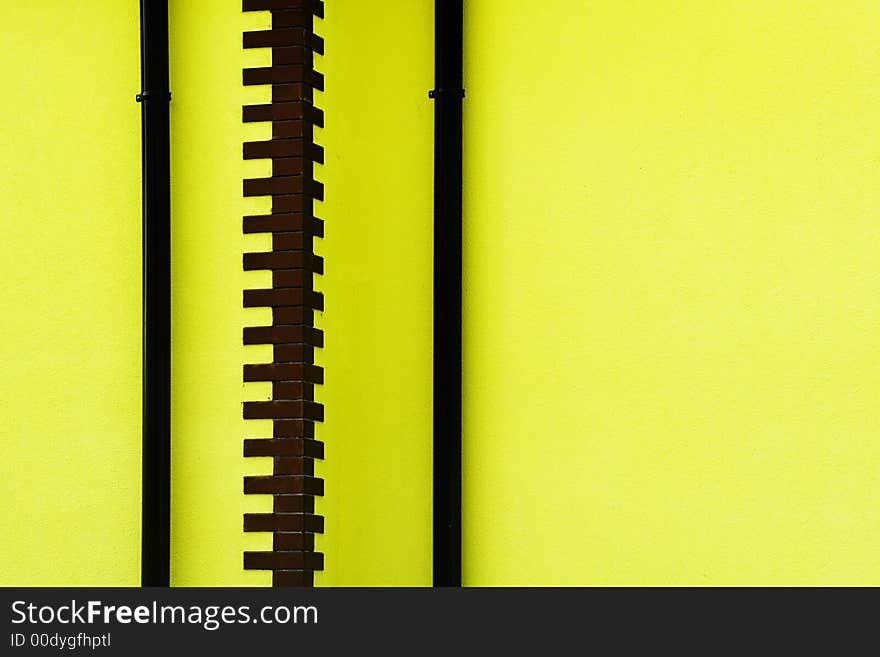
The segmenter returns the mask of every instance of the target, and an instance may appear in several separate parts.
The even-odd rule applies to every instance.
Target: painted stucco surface
[[[140,87],[138,3],[97,0],[86,4],[54,1],[7,3],[0,29],[3,45],[0,56],[4,95],[0,110],[0,194],[3,212],[0,313],[0,585],[137,585],[140,576],[141,288],[140,108],[133,99]]]
[[[879,584],[880,544],[880,221],[880,91],[880,5],[862,0],[625,1],[517,3],[475,0],[466,3],[465,206],[465,526],[465,584]]]
[[[326,460],[316,468],[326,481],[326,496],[318,501],[318,511],[326,516],[326,534],[317,544],[326,555],[326,571],[316,576],[317,585],[429,585],[431,564],[431,424],[433,109],[427,94],[433,82],[433,3],[426,0],[389,0],[381,8],[358,0],[325,2],[326,16],[316,27],[326,40],[326,54],[316,65],[326,75],[326,90],[315,101],[325,111],[326,128],[316,131],[316,141],[326,148],[326,164],[315,171],[326,187],[326,201],[316,205],[318,215],[326,220],[326,238],[317,241],[316,251],[325,257],[326,274],[315,279],[326,297],[326,309],[317,320],[326,333],[326,347],[316,356],[325,369],[325,385],[315,393],[326,406],[326,421],[316,429],[326,444]]]
[[[271,436],[271,421],[242,420],[242,401],[271,398],[271,384],[242,383],[242,364],[272,361],[271,345],[243,346],[243,327],[271,324],[271,310],[242,308],[242,289],[271,287],[270,271],[242,271],[242,253],[271,249],[270,234],[243,235],[242,215],[269,212],[271,199],[242,197],[242,179],[270,175],[271,161],[242,161],[242,142],[272,138],[270,123],[242,124],[241,105],[269,102],[270,88],[242,86],[242,67],[270,65],[270,51],[242,49],[242,31],[270,28],[270,12],[241,12],[241,0],[182,0],[170,2],[172,233],[172,491],[171,582],[175,586],[269,586],[271,573],[243,570],[243,550],[271,550],[271,533],[243,533],[243,512],[271,512],[271,496],[243,495],[243,476],[272,473],[271,459],[243,458],[243,438]]]

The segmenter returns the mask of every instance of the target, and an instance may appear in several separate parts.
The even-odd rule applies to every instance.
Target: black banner
[[[0,645],[0,655],[57,654],[136,655],[221,654],[303,654],[307,649],[335,654],[468,654],[478,651],[493,655],[502,650],[523,654],[605,654],[623,649],[668,646],[782,646],[795,637],[804,638],[829,625],[851,592],[775,590],[575,589],[261,589],[230,588],[132,589],[116,588],[0,588],[6,629]],[[848,613],[850,629],[867,628],[868,608],[861,607],[861,613]]]

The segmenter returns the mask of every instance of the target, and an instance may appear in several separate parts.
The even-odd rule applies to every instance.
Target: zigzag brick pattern
[[[273,233],[271,252],[243,254],[244,270],[272,270],[273,288],[244,290],[243,306],[272,308],[273,325],[244,328],[244,344],[273,344],[273,363],[244,364],[243,380],[272,382],[272,400],[243,402],[244,419],[272,419],[273,436],[244,440],[245,457],[273,457],[273,475],[244,478],[244,493],[273,495],[273,513],[244,514],[244,531],[273,532],[273,549],[267,552],[244,552],[244,569],[271,570],[273,586],[313,586],[315,570],[323,570],[323,554],[316,552],[314,534],[323,532],[324,518],[315,514],[315,496],[323,495],[324,481],[314,476],[314,460],[324,456],[323,444],[315,439],[315,423],[323,420],[324,408],[314,400],[314,385],[323,383],[323,370],[314,364],[314,350],[323,346],[323,333],[314,327],[314,311],[323,309],[323,296],[313,289],[313,275],[323,274],[323,260],[313,252],[313,238],[323,236],[323,222],[313,215],[313,201],[323,199],[324,187],[314,179],[314,162],[323,162],[323,149],[314,143],[313,128],[324,124],[323,112],[313,105],[314,89],[323,89],[324,78],[313,69],[313,54],[323,52],[323,40],[313,33],[314,20],[323,16],[323,3],[317,0],[243,0],[242,11],[271,11],[272,22],[269,30],[243,32],[244,48],[272,48],[272,66],[243,69],[244,85],[272,85],[272,103],[243,106],[242,122],[272,122],[272,140],[243,143],[244,159],[272,159],[272,177],[243,180],[243,196],[272,196],[272,214],[243,217],[244,233]]]

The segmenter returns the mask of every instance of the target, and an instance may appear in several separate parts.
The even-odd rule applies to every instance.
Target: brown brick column
[[[323,369],[314,365],[314,350],[323,346],[323,333],[314,327],[314,311],[323,309],[323,296],[313,289],[313,275],[323,273],[323,260],[313,252],[313,237],[323,235],[323,222],[313,215],[313,200],[323,198],[323,186],[314,180],[314,162],[323,162],[323,149],[313,143],[313,127],[323,125],[323,113],[313,105],[313,89],[323,89],[323,77],[313,69],[313,53],[323,53],[323,41],[313,33],[313,18],[323,16],[323,3],[316,0],[243,0],[243,11],[272,11],[272,30],[244,32],[244,48],[272,48],[272,67],[243,69],[244,85],[272,85],[272,103],[243,107],[243,122],[272,121],[272,140],[243,144],[244,159],[272,159],[272,177],[243,180],[244,196],[272,196],[272,214],[243,217],[244,233],[272,232],[272,251],[243,254],[244,270],[272,270],[273,283],[271,289],[244,290],[244,307],[271,307],[273,325],[245,328],[243,338],[245,344],[273,344],[273,363],[244,365],[244,381],[270,381],[273,389],[272,401],[244,402],[244,419],[273,419],[273,436],[248,439],[244,441],[244,456],[274,457],[273,475],[244,478],[244,493],[273,494],[273,513],[244,515],[244,531],[272,531],[273,551],[244,553],[244,568],[273,570],[273,586],[313,586],[313,571],[323,569],[323,554],[315,552],[314,534],[323,531],[323,518],[315,514],[315,496],[323,494],[323,480],[314,476],[314,458],[323,458],[323,443],[316,441],[314,423],[323,420],[323,407],[314,400],[314,386],[323,382]]]

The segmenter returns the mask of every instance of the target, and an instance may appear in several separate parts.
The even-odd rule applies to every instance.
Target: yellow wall
[[[0,30],[0,60],[4,97],[0,109],[0,192],[3,214],[0,317],[0,585],[137,585],[139,581],[140,526],[141,282],[140,108],[133,99],[139,88],[138,3],[101,0],[85,4],[56,1],[7,4]]]
[[[432,142],[433,109],[427,95],[433,80],[433,3],[427,0],[382,0],[380,12],[373,4],[357,0],[326,1],[326,17],[317,27],[326,39],[326,54],[317,65],[326,77],[326,91],[315,100],[325,111],[326,128],[316,133],[316,140],[326,148],[326,162],[315,174],[326,184],[326,202],[316,204],[318,215],[326,220],[326,235],[315,247],[326,259],[326,275],[315,278],[326,297],[326,310],[317,320],[326,333],[326,346],[317,357],[325,369],[326,384],[317,393],[326,408],[326,420],[317,433],[326,443],[326,461],[317,468],[326,480],[326,494],[317,509],[326,516],[326,535],[317,543],[326,556],[326,572],[315,578],[318,585],[424,585],[430,583],[431,542]]]
[[[880,584],[880,426],[876,393],[880,384],[880,240],[878,170],[880,147],[880,5],[869,0],[565,1],[530,3],[472,0],[466,4],[465,227],[465,582],[473,584]]]
[[[597,2],[508,3],[472,0],[466,4],[465,584],[880,584],[877,398],[880,279],[876,184],[880,8],[866,0]],[[140,150],[137,4],[102,2],[87,10],[57,3],[18,3],[3,25],[4,135],[0,148],[5,213],[0,398],[0,584],[136,585],[140,571]],[[316,138],[326,147],[327,202],[317,205],[328,231],[316,248],[326,259],[323,354],[326,460],[318,469],[326,481],[323,585],[426,584],[430,582],[431,242],[432,2],[393,0],[382,14],[354,0],[336,0],[319,26],[329,52],[317,63],[329,86],[318,98],[328,123]],[[270,510],[270,498],[242,495],[241,476],[270,472],[270,461],[241,457],[242,438],[268,434],[268,423],[241,420],[241,400],[269,398],[269,384],[241,384],[241,364],[271,360],[270,347],[242,347],[241,328],[269,321],[268,310],[241,308],[241,289],[269,286],[268,272],[241,272],[241,252],[269,248],[269,236],[241,235],[241,215],[268,211],[269,199],[242,199],[241,178],[269,175],[268,162],[241,161],[241,142],[269,137],[269,125],[241,124],[240,105],[268,101],[268,89],[241,87],[241,66],[268,64],[269,52],[241,50],[241,30],[268,28],[268,13],[241,13],[238,0],[171,2],[174,350],[172,582],[177,585],[268,585],[269,575],[241,569],[243,549],[269,549],[270,537],[241,532],[242,512]]]
[[[242,420],[242,400],[271,398],[271,383],[242,383],[242,364],[272,361],[271,345],[242,346],[242,328],[272,323],[269,309],[243,309],[242,289],[271,287],[270,271],[243,272],[242,252],[271,250],[271,236],[242,234],[242,216],[270,211],[269,198],[242,198],[242,178],[271,175],[269,161],[242,161],[242,142],[271,138],[271,124],[242,124],[241,105],[270,102],[269,87],[242,87],[242,67],[270,65],[269,51],[242,50],[242,30],[269,29],[270,12],[241,12],[241,0],[176,0],[170,3],[172,178],[172,532],[171,579],[174,586],[258,586],[272,583],[269,572],[243,570],[243,550],[271,550],[271,533],[244,534],[242,513],[271,511],[271,496],[243,495],[243,476],[253,474],[271,474],[271,459],[243,458],[243,438],[271,436],[271,422]]]

